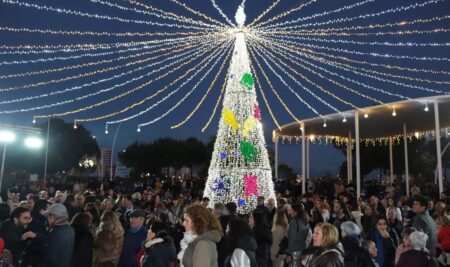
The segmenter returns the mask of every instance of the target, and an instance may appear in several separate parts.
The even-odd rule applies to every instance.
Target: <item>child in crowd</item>
[[[364,240],[363,244],[364,246],[368,251],[371,257],[373,262],[376,267],[380,267],[376,261],[375,262],[375,258],[377,255],[377,250],[376,246],[374,242],[370,240]]]

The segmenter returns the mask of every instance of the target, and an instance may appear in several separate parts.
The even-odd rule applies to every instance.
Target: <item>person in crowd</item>
[[[10,218],[11,210],[10,206],[6,203],[0,203],[0,223],[1,223],[7,219]]]
[[[396,234],[397,234],[397,240],[398,240],[402,237],[400,236],[403,231],[404,227],[402,221],[399,221],[394,210],[395,209],[388,209],[388,214],[387,218],[388,222],[388,228],[393,229],[394,229]]]
[[[222,229],[225,231],[230,220],[238,217],[237,212],[237,207],[236,203],[232,202],[228,202],[230,203],[225,204],[225,211],[223,215],[219,217],[219,219]]]
[[[101,214],[102,214],[107,211],[111,211],[113,206],[112,203],[112,202],[111,198],[108,197],[104,199],[101,204],[100,209]]]
[[[75,215],[71,222],[71,225],[75,232],[75,241],[74,250],[72,258],[72,266],[87,267],[91,267],[93,260],[93,238],[92,234],[90,230],[91,218],[89,214],[83,212]]]
[[[268,217],[268,222],[270,226],[273,224],[274,217],[276,213],[276,203],[274,198],[269,198],[267,204],[268,212],[269,210]]]
[[[443,263],[443,265],[450,265],[450,216],[448,215],[442,215],[444,216],[440,216],[441,223],[442,225],[438,232],[437,238],[438,242],[438,243],[442,252],[439,258],[439,261]]]
[[[376,261],[380,267],[391,267],[395,266],[395,258],[396,246],[397,242],[396,240],[397,234],[388,229],[387,218],[383,215],[379,215],[373,229],[369,234],[368,240],[369,239],[375,242],[376,246],[378,252],[375,258]]]
[[[267,222],[267,213],[263,213],[262,209],[257,209],[253,211],[249,217],[249,225],[252,229],[257,245],[256,255],[256,259],[259,267],[264,267],[269,266],[270,258],[270,248],[272,244],[272,233],[269,226]]]
[[[437,216],[444,216],[446,213],[446,206],[445,202],[441,201],[437,201],[434,207],[434,213],[430,215]]]
[[[395,217],[398,221],[402,222],[402,213],[400,209],[401,208],[396,207],[394,201],[392,197],[388,197],[390,198],[387,198],[387,202],[386,215],[389,219],[389,213],[392,209],[392,211],[394,215],[394,219]]]
[[[119,260],[118,267],[135,267],[139,266],[136,258],[140,250],[142,242],[147,238],[147,229],[144,225],[146,215],[144,211],[140,209],[136,209],[129,213],[130,219],[129,223],[130,227],[125,234],[123,243],[122,250]]]
[[[96,237],[94,241],[93,248],[93,256],[92,267],[98,267],[106,264],[110,264],[113,266],[117,266],[117,261],[118,263],[119,258],[112,254],[116,247],[117,240],[113,232],[109,230],[104,230],[99,232]],[[120,257],[120,252],[119,255]]]
[[[284,267],[285,251],[280,251],[280,244],[286,236],[287,232],[288,223],[288,219],[282,207],[278,207],[275,214],[272,229],[272,234],[273,240],[272,244],[270,248],[270,257],[272,261],[272,267]]]
[[[346,267],[348,266],[344,265],[344,261],[342,257],[341,251],[340,251],[336,249],[328,249],[323,251],[323,252],[312,259],[307,266],[308,267]]]
[[[259,266],[257,263],[256,254],[257,244],[254,237],[251,229],[248,223],[244,219],[240,218],[232,218],[229,222],[226,231],[225,242],[226,250],[226,254],[224,265],[226,267],[254,267]]]
[[[359,227],[356,223],[350,221],[346,221],[341,224],[342,243],[344,250],[344,261],[346,267],[373,267],[375,266],[367,250],[360,244],[359,240],[361,231]]]
[[[183,267],[182,261],[184,254],[184,253],[190,243],[196,239],[199,236],[190,231],[185,231],[187,232],[184,232],[182,240],[180,242],[180,250],[178,254],[177,253],[177,258],[180,264],[180,267]]]
[[[171,237],[167,234],[166,229],[166,224],[158,220],[155,220],[151,225],[148,232],[147,238],[144,244],[143,248],[146,252],[142,258],[141,265],[143,267],[170,267],[173,263],[176,258],[176,251],[175,246]]]
[[[409,238],[411,243],[411,249],[405,252],[401,255],[399,260],[396,266],[399,267],[438,267],[438,263],[430,254],[427,248],[426,248],[428,237],[426,234],[420,231],[415,231],[410,234]]]
[[[338,229],[339,233],[341,229],[340,227],[343,222],[351,220],[351,217],[346,204],[342,202],[336,202],[334,206],[334,212],[336,216],[333,221],[333,225]]]
[[[362,218],[361,223],[362,221],[363,231],[363,235],[366,239],[368,236],[368,235],[372,230],[374,224],[375,224],[379,214],[369,205],[365,205],[363,209],[364,216]]]
[[[265,205],[265,200],[264,196],[259,196],[257,199],[257,205],[255,209],[260,211],[267,216],[268,216],[269,212],[269,210]]]
[[[98,252],[95,256],[96,262],[102,262],[109,261],[117,266],[120,255],[122,251],[124,236],[124,230],[121,223],[120,224],[119,215],[114,212],[110,211],[105,211],[102,216],[96,233],[97,237],[94,241],[94,245],[96,248],[93,253]],[[107,245],[103,240],[108,240]],[[108,249],[104,249],[106,245]],[[105,232],[105,234],[101,233]]]
[[[427,210],[428,201],[424,198],[420,196],[415,196],[413,204],[413,211],[416,215],[413,217],[412,221],[411,226],[424,233],[428,236],[426,249],[427,248],[432,256],[436,257],[436,251],[435,247],[437,235],[436,229],[436,225],[434,221],[428,213]]]
[[[367,239],[363,241],[363,245],[367,250],[368,251],[372,261],[375,267],[379,267],[378,263],[375,260],[376,257],[378,253],[376,246],[376,244],[371,240]]]
[[[32,220],[31,214],[27,208],[17,207],[12,212],[10,218],[3,221],[1,225],[0,236],[2,237],[5,244],[5,248],[11,252],[13,259],[13,263],[15,266],[19,266],[19,262],[25,249],[25,245],[22,241],[22,235]]]
[[[132,198],[130,195],[126,195],[128,196],[123,197],[122,201],[122,205],[124,205],[120,208],[119,213],[121,214],[120,218],[120,222],[121,222],[124,229],[127,230],[130,228],[130,215],[136,208],[133,204]]]
[[[386,210],[384,206],[381,203],[378,196],[376,195],[372,195],[370,198],[370,205],[373,211],[375,211],[379,214],[386,214]]]
[[[218,219],[204,206],[200,204],[192,204],[186,208],[184,215],[184,220],[183,224],[186,230],[191,232],[196,235],[198,235],[196,239],[189,244],[184,253],[182,260],[183,265],[186,267],[218,267],[218,255],[216,245],[221,239],[222,235],[222,230]]]
[[[78,207],[75,197],[73,194],[68,194],[64,203],[68,212],[69,218],[70,219],[72,219],[75,215],[76,214],[81,211]]]
[[[322,266],[318,264],[323,262],[323,255],[326,254],[328,261],[332,262],[338,266],[344,266],[344,261],[342,248],[339,247],[339,232],[335,226],[331,224],[327,223],[320,223],[315,226],[312,240],[313,248],[312,250],[305,251],[302,257],[302,264],[307,267],[314,266]]]
[[[412,232],[416,231],[416,229],[412,227],[406,227],[402,233],[402,242],[397,248],[395,258],[395,264],[397,264],[400,257],[403,253],[411,249],[411,245],[409,237]]]
[[[326,209],[325,204],[322,199],[317,199],[314,203],[314,207],[311,212],[312,213],[311,220],[311,227],[314,228],[317,223],[326,222],[328,222],[330,218],[330,212]]]
[[[307,213],[301,204],[293,204],[290,214],[291,218],[287,231],[288,246],[286,251],[287,255],[285,261],[293,266],[299,265],[301,257],[302,252],[310,245],[312,237],[312,232],[308,222],[309,222],[309,217]]]

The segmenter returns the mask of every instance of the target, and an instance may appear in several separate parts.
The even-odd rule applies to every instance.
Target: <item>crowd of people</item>
[[[202,198],[202,180],[183,181],[177,178],[167,179],[152,178],[143,183],[97,181],[91,183],[51,181],[44,187],[35,184],[19,183],[8,191],[0,205],[0,266],[49,267],[78,267],[91,266],[148,267],[152,266],[171,267],[179,266],[192,267],[281,267],[285,266],[330,267],[427,267],[450,266],[450,201],[444,193],[435,196],[431,189],[412,186],[409,199],[399,186],[394,184],[384,185],[373,183],[365,185],[363,198],[355,199],[353,185],[339,180],[328,181],[318,180],[308,185],[308,193],[302,195],[298,192],[300,185],[297,181],[276,183],[277,199],[266,199],[258,196],[258,204],[253,211],[247,214],[238,214],[236,203],[210,203],[208,198]]]

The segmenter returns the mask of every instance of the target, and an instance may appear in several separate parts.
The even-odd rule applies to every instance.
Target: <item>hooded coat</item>
[[[221,235],[216,231],[206,231],[189,244],[184,254],[182,262],[184,267],[218,267],[218,259],[217,244],[221,239]]]
[[[176,251],[174,243],[172,238],[166,234],[159,237],[153,239],[149,241],[144,244],[145,254],[142,259],[141,267],[170,267],[176,258]]]

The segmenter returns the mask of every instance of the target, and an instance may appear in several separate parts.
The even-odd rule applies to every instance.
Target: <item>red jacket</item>
[[[446,251],[450,251],[450,226],[446,226],[441,228],[438,233],[438,241],[441,246],[442,249]]]

